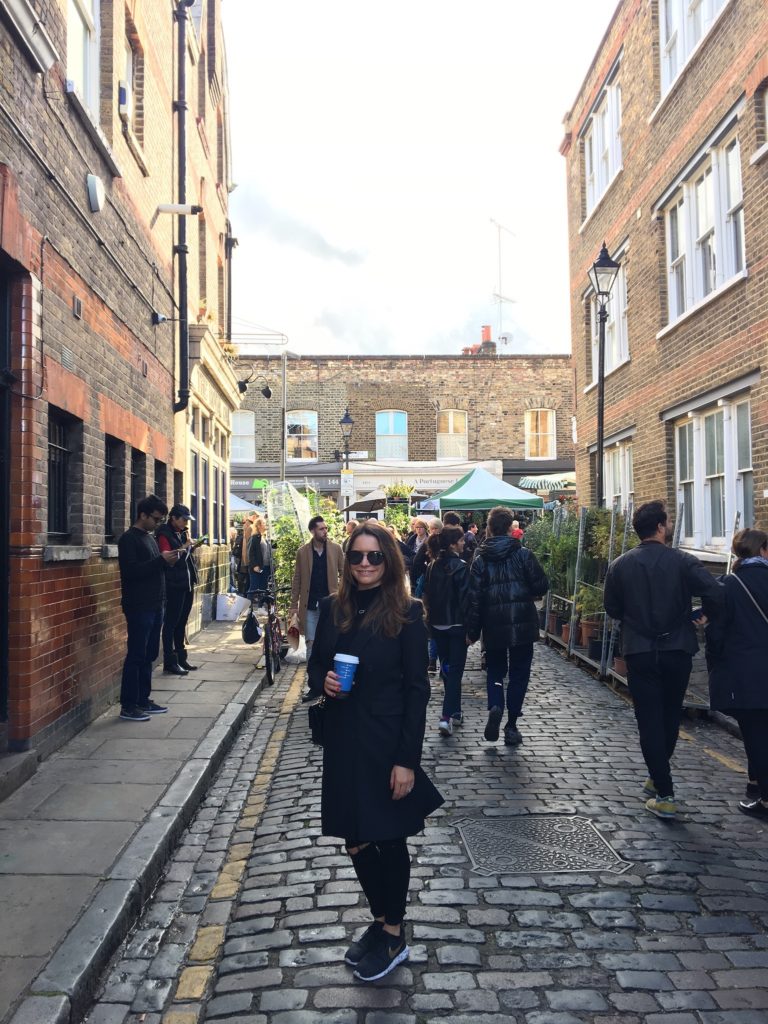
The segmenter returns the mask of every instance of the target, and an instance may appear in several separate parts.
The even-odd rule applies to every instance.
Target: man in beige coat
[[[295,613],[298,617],[300,633],[305,636],[308,660],[310,655],[319,616],[319,602],[321,598],[336,593],[343,568],[344,555],[341,547],[328,539],[328,528],[322,516],[317,515],[310,520],[308,526],[312,539],[300,547],[297,553],[292,585],[289,621]]]

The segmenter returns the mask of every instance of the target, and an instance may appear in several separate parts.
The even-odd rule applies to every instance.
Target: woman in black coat
[[[369,519],[350,537],[338,594],[321,600],[319,621],[308,669],[310,691],[326,696],[321,810],[323,834],[342,837],[374,919],[361,938],[348,949],[345,958],[360,979],[370,982],[386,975],[409,956],[403,925],[411,865],[405,837],[422,832],[425,817],[442,804],[442,798],[420,767],[429,692],[425,627],[421,602],[411,599],[406,592],[403,561],[393,537],[385,527]],[[339,677],[332,669],[337,652],[359,657],[351,694],[341,700]]]
[[[755,529],[744,529],[734,536],[732,549],[737,558],[733,574],[722,578],[725,589],[724,608],[711,607],[705,600],[704,607],[709,620],[706,632],[711,707],[735,718],[740,727],[748,761],[749,781],[745,800],[739,803],[739,809],[746,814],[768,820],[768,533]]]

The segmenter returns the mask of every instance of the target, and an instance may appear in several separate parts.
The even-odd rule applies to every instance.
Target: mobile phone
[[[691,621],[695,622],[701,619],[704,613],[704,609],[700,607],[692,610],[691,615]]]

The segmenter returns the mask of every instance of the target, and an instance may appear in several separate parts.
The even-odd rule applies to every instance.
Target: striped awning
[[[525,476],[520,478],[519,486],[526,489],[553,491],[569,489],[575,487],[576,481],[576,476],[575,472],[565,472],[560,474],[556,474],[536,476]]]

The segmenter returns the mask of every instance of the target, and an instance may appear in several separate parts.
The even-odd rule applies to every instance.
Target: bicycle
[[[277,594],[283,592],[286,588],[276,591],[273,577],[269,578],[266,590],[258,590],[254,592],[251,598],[252,607],[261,605],[266,611],[266,617],[263,623],[263,635],[266,681],[268,686],[273,686],[276,674],[281,670],[282,662],[287,652],[288,645],[284,637],[277,608]]]

